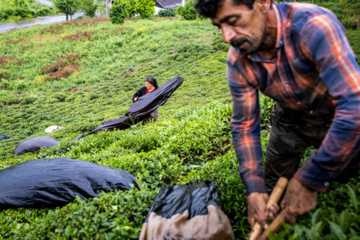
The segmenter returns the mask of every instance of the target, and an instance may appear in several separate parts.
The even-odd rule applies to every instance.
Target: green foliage
[[[29,3],[27,0],[11,0],[10,3],[12,7],[25,8],[27,8]]]
[[[144,188],[140,190],[119,191],[111,193],[101,193],[98,198],[91,199],[87,201],[78,198],[73,202],[61,208],[47,209],[33,209],[5,210],[0,213],[1,217],[0,221],[1,225],[0,235],[5,238],[28,239],[55,239],[61,236],[65,239],[137,239],[141,230],[141,226],[145,219],[149,210],[157,192],[153,190]]]
[[[174,17],[176,14],[176,8],[168,8],[170,9],[160,10],[158,14],[161,17]]]
[[[223,37],[221,31],[219,31],[214,33],[214,42],[212,46],[212,50],[213,49],[216,51],[228,51],[229,47],[230,46],[223,41]]]
[[[274,236],[268,238],[272,240],[289,239],[360,239],[360,230],[359,226],[360,222],[360,214],[358,206],[360,202],[355,192],[359,192],[360,186],[356,179],[352,179],[349,183],[345,184],[341,183],[336,183],[329,189],[329,193],[320,195],[318,202],[319,207],[315,210],[298,218],[298,224],[291,226],[287,224],[284,225],[284,229]]]
[[[109,13],[109,17],[112,23],[115,24],[120,24],[124,23],[125,18],[128,17],[128,12],[127,5],[123,4],[122,1],[118,0],[115,0],[115,1],[111,8],[111,12]]]
[[[176,12],[178,14],[185,18],[183,19],[189,20],[193,20],[197,19],[198,15],[194,7],[195,3],[195,1],[194,0],[190,0],[185,3],[185,6],[180,5],[177,9]]]
[[[316,4],[322,7],[324,7],[332,11],[337,17],[344,26],[345,28],[349,28],[355,24],[355,22],[359,19],[360,15],[359,16],[360,8],[360,1],[356,0],[331,0],[327,1],[323,0],[306,0],[301,2],[306,2]],[[289,1],[277,1],[280,2],[294,2],[291,0],[287,0]]]
[[[33,9],[15,7],[15,8],[0,9],[0,21],[5,22],[13,22],[17,21],[28,20],[37,16],[37,14]]]
[[[11,105],[20,103],[21,100],[19,98],[13,97],[14,98],[9,98],[6,103],[7,105]]]
[[[95,17],[96,12],[99,7],[101,3],[101,0],[82,0],[80,4],[80,9],[84,11],[85,15],[89,17]]]
[[[155,12],[155,1],[153,0],[137,0],[135,5],[136,11],[137,13],[141,15],[141,18],[145,19],[147,18]]]
[[[21,103],[25,105],[27,104],[31,104],[37,99],[34,97],[26,97],[22,99],[21,102]]]
[[[137,13],[136,8],[136,0],[121,0],[121,4],[122,2],[126,7],[127,11],[127,15],[129,15],[126,17],[131,17]]]
[[[60,12],[66,14],[66,20],[68,20],[68,15],[73,15],[80,9],[82,1],[80,0],[53,0],[53,2],[55,6],[59,11]]]

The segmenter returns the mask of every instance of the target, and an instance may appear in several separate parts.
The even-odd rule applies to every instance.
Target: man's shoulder
[[[286,27],[294,29],[299,30],[306,24],[311,22],[315,19],[322,18],[329,18],[333,20],[337,18],[331,11],[327,9],[314,4],[309,3],[291,2],[293,3],[285,2],[281,3],[277,5],[281,15],[282,21]]]

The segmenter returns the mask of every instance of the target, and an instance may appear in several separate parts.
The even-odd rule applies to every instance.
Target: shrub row
[[[176,14],[176,8],[168,8],[170,9],[160,10],[158,14],[161,17],[174,17]]]
[[[19,20],[35,18],[37,17],[50,15],[55,10],[51,7],[44,7],[36,10],[28,8],[14,8],[0,9],[0,21],[7,21],[15,19]]]
[[[60,234],[68,239],[94,238],[101,239],[111,238],[128,239],[137,239],[146,216],[159,189],[159,183],[168,184],[184,184],[191,181],[200,181],[204,179],[211,179],[218,189],[223,204],[222,208],[229,218],[234,230],[236,239],[245,239],[250,231],[246,215],[246,193],[237,171],[238,165],[234,151],[231,149],[229,120],[231,115],[231,105],[214,102],[198,108],[179,111],[165,120],[144,126],[137,125],[123,131],[105,131],[91,135],[79,141],[63,141],[59,145],[49,149],[43,149],[38,153],[32,153],[17,157],[12,160],[0,163],[0,167],[5,167],[34,158],[46,158],[65,157],[93,162],[127,171],[138,179],[141,189],[122,192],[104,193],[87,202],[79,199],[65,206],[51,209],[13,209],[0,212],[0,235],[9,238],[21,238],[25,235],[29,238],[48,239]],[[323,239],[324,235],[331,239],[355,239],[360,236],[359,199],[356,194],[360,189],[359,179],[354,179],[345,185],[336,183],[332,184],[329,193],[319,194],[318,209],[301,217],[298,224],[294,226],[285,225],[285,229],[271,239],[293,239],[297,237],[301,239]],[[269,131],[265,130],[261,141],[266,140]]]

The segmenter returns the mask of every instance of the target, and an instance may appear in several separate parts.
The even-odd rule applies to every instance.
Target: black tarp
[[[101,191],[108,192],[114,190],[127,190],[133,187],[139,189],[137,181],[133,175],[124,171],[85,161],[63,158],[58,158],[54,159],[44,159],[32,160],[4,169],[0,170],[0,209],[23,207],[48,207],[61,206],[73,201],[77,195],[84,200],[93,197],[98,197]]]
[[[221,201],[215,186],[211,181],[207,180],[202,182],[191,182],[185,185],[163,186],[160,191],[156,197],[150,210],[145,222],[147,222],[150,214],[153,212],[165,218],[170,218],[174,215],[179,213],[181,214],[185,212],[185,210],[189,210],[189,219],[194,217],[197,215],[207,215],[207,205],[213,205],[220,209]]]
[[[178,76],[173,78],[167,82],[161,85],[158,89],[139,98],[129,109],[126,113],[124,117],[117,118],[108,120],[102,123],[100,126],[93,130],[88,134],[84,133],[78,136],[75,140],[80,139],[88,135],[96,132],[102,130],[111,130],[118,129],[120,130],[128,128],[144,119],[148,114],[155,110],[160,106],[166,103],[168,99],[177,88],[181,85],[184,79]]]
[[[52,147],[59,144],[61,142],[60,141],[54,138],[46,136],[39,136],[41,137],[36,137],[28,139],[19,143],[17,147],[14,149],[13,154],[20,155],[28,152],[32,152],[40,150],[40,148],[44,147],[47,148]]]
[[[229,220],[220,208],[221,201],[216,188],[211,180],[206,180],[202,182],[192,182],[185,185],[177,185],[166,187],[162,187],[155,199],[142,228],[139,239],[142,240],[168,239],[203,239],[211,240],[234,239],[234,234]]]

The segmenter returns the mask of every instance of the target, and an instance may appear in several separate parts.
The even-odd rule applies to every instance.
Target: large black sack
[[[140,97],[129,109],[125,115],[126,116],[134,117],[138,117],[145,116],[155,110],[160,106],[164,104],[176,89],[182,84],[184,79],[178,76],[173,78],[167,82],[161,85],[159,88],[152,92]]]
[[[132,125],[136,124],[146,117],[146,115],[145,115],[141,117],[124,117],[112,119],[105,121],[98,127],[93,130],[89,133],[87,134],[85,133],[81,134],[73,140],[77,140],[96,132],[102,130],[112,130],[116,129],[121,130],[128,128]]]
[[[18,146],[14,149],[13,154],[20,155],[28,152],[32,152],[40,150],[41,147],[49,148],[59,144],[61,142],[60,141],[54,138],[46,136],[39,136],[41,137],[36,137],[28,139],[18,144]]]
[[[213,182],[207,180],[202,182],[192,182],[185,185],[177,185],[166,187],[162,187],[155,199],[141,230],[139,240],[172,239],[203,239],[209,240],[234,239],[234,234],[229,220],[225,214],[221,209],[221,201]]]
[[[73,140],[77,140],[96,132],[102,130],[112,130],[117,129],[122,130],[128,128],[132,125],[136,124],[141,121],[150,113],[155,110],[160,106],[166,103],[168,99],[177,88],[183,83],[184,79],[178,76],[173,78],[167,82],[163,84],[156,90],[145,95],[140,97],[129,109],[126,113],[124,117],[112,119],[108,120],[104,122],[98,127],[87,134],[85,133],[81,134]]]
[[[4,169],[0,170],[0,209],[23,207],[48,207],[61,206],[71,202],[78,196],[82,199],[87,199],[93,197],[98,197],[101,191],[108,192],[114,190],[127,190],[133,188],[139,188],[137,181],[133,175],[124,171],[85,161],[63,158],[58,158],[54,159],[44,159],[32,160]]]

